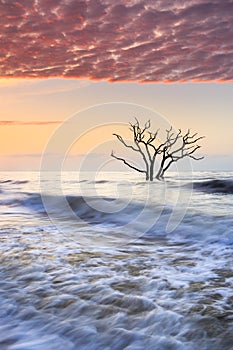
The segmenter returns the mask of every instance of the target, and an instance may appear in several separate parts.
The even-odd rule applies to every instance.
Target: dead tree
[[[166,130],[167,135],[166,136],[166,141],[162,144],[160,146],[161,160],[159,169],[156,175],[156,179],[160,180],[164,178],[164,174],[169,168],[172,164],[183,158],[187,157],[191,158],[195,160],[200,160],[205,157],[197,157],[193,154],[202,147],[196,143],[205,136],[197,137],[197,133],[191,134],[190,128],[183,136],[180,128],[178,132],[179,133],[175,133],[171,127],[169,130]]]
[[[130,129],[133,133],[133,139],[134,143],[133,145],[129,144],[119,135],[114,133],[113,135],[117,137],[117,138],[125,147],[129,148],[135,152],[139,153],[142,158],[145,165],[145,169],[140,169],[131,164],[124,159],[116,156],[112,150],[111,156],[118,160],[122,161],[124,163],[129,167],[141,173],[145,174],[147,180],[153,181],[154,175],[154,166],[156,157],[159,151],[154,144],[154,140],[155,141],[158,134],[158,130],[154,133],[149,131],[151,124],[149,119],[146,123],[143,128],[140,127],[139,122],[135,117],[136,123],[134,124],[130,123]]]
[[[189,129],[186,134],[182,135],[181,130],[177,133],[172,129],[166,130],[166,139],[163,143],[159,143],[157,138],[159,130],[154,133],[150,131],[151,124],[149,119],[145,124],[143,128],[140,127],[139,122],[135,117],[136,121],[134,124],[130,123],[130,129],[133,134],[133,143],[131,144],[127,143],[121,136],[115,133],[113,135],[126,147],[139,154],[144,162],[145,168],[141,169],[130,163],[128,161],[121,157],[116,156],[112,150],[111,156],[116,159],[122,162],[132,169],[141,173],[144,173],[147,181],[154,181],[155,163],[158,156],[160,157],[159,166],[155,178],[159,180],[164,179],[164,174],[173,163],[185,157],[189,157],[196,160],[202,159],[204,157],[195,157],[193,154],[201,147],[195,143],[204,137],[196,137],[198,133],[191,135]]]

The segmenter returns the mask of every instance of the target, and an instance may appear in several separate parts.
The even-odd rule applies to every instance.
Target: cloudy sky
[[[112,102],[125,102],[139,104],[158,112],[167,118],[174,127],[184,129],[191,128],[206,137],[202,144],[202,151],[207,159],[197,167],[229,170],[233,170],[233,84],[233,0],[187,0],[122,0],[118,1],[102,0],[22,0],[18,1],[2,0],[0,4],[1,21],[0,34],[0,170],[38,169],[40,156],[54,130],[71,115],[93,105]],[[85,154],[88,149],[81,145],[76,153]],[[109,115],[109,122],[114,122],[113,118]],[[131,116],[126,115],[126,123]],[[85,125],[86,120],[80,121]],[[96,113],[97,122],[99,117]]]

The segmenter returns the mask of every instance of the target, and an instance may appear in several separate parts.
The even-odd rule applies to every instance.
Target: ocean
[[[233,172],[203,172],[188,174],[169,173],[165,182],[146,183],[137,173],[85,173],[65,172],[61,174],[28,172],[0,172],[0,201],[1,211],[0,234],[0,350],[190,350],[233,350]]]

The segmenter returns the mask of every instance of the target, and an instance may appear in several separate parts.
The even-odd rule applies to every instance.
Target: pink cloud
[[[114,81],[162,82],[205,81],[233,81],[232,67],[233,47],[233,0],[192,0],[188,1],[180,0],[160,0],[156,1],[142,0],[120,0],[116,3],[109,0],[70,0],[66,1],[56,0],[22,0],[18,2],[0,2],[1,21],[0,44],[0,77],[67,77]]]

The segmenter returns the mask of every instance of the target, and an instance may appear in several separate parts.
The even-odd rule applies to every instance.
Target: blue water
[[[191,349],[214,349],[231,350],[233,342],[233,295],[232,291],[233,279],[233,173],[217,173],[169,174],[165,183],[156,182],[148,185],[135,173],[102,173],[96,177],[90,173],[82,174],[70,173],[56,174],[20,173],[0,173],[0,208],[1,212],[0,233],[0,304],[0,349],[14,350],[105,349],[127,350],[148,349]]]

